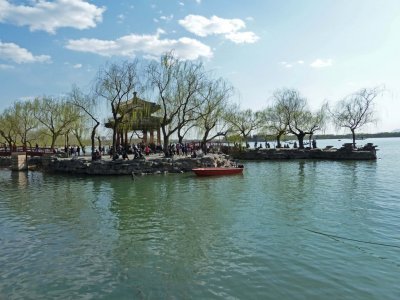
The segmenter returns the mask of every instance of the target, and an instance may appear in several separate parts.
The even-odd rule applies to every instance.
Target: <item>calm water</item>
[[[290,161],[278,162],[246,162],[243,176],[208,178],[197,178],[191,174],[146,176],[133,181],[130,177],[78,177],[43,174],[39,172],[15,173],[0,169],[0,299],[270,299],[400,299],[400,139],[376,139],[362,142],[376,142],[380,147],[379,160],[371,162]],[[362,241],[392,245],[396,247],[364,243],[318,234],[309,230]],[[336,143],[338,141],[319,141],[318,145]]]

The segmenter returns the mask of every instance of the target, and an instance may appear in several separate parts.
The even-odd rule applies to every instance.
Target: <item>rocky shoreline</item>
[[[40,170],[45,172],[73,174],[102,175],[138,175],[155,174],[178,173],[188,172],[197,167],[230,167],[236,164],[228,155],[222,154],[209,154],[205,156],[196,158],[180,156],[175,156],[172,158],[165,158],[161,156],[152,155],[146,158],[125,160],[120,159],[114,160],[107,158],[95,161],[91,161],[89,157],[62,158],[55,156],[32,157],[28,159],[28,165],[30,170]],[[2,158],[0,161],[0,166],[5,167],[10,167],[11,163],[11,158]]]
[[[324,149],[317,148],[315,149],[297,149],[289,148],[267,149],[247,149],[240,151],[231,151],[227,152],[235,159],[244,160],[267,160],[310,159],[333,160],[377,160],[376,150],[376,146],[370,143],[361,148],[353,149],[352,144],[345,144],[339,149],[329,147]]]
[[[121,160],[123,159],[112,160],[106,156],[102,160],[93,161],[88,157],[63,158],[55,156],[32,157],[28,159],[28,168],[31,170],[41,170],[45,172],[75,174],[100,175],[136,175],[178,173],[190,172],[193,168],[204,167],[231,167],[236,165],[235,160],[281,160],[304,159],[339,160],[376,160],[376,146],[368,144],[362,148],[355,149],[345,144],[343,148],[337,149],[332,148],[320,149],[291,149],[287,148],[273,149],[246,149],[241,151],[232,149],[226,154],[208,154],[202,157],[193,158],[184,156],[175,156],[172,158],[166,158],[161,155],[151,155],[141,159]],[[10,167],[12,162],[11,157],[0,157],[0,167]]]

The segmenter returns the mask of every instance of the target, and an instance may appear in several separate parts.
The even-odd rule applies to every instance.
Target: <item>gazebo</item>
[[[151,144],[155,143],[154,138],[154,132],[158,133],[156,141],[157,145],[161,144],[161,136],[160,131],[161,125],[161,118],[151,115],[160,110],[161,106],[152,102],[146,101],[137,97],[136,91],[132,99],[120,104],[119,109],[119,113],[122,118],[117,133],[117,145],[128,145],[128,132],[141,131],[143,134],[143,141],[146,145],[149,142]],[[106,128],[113,128],[114,119],[110,119],[105,123]],[[148,134],[149,132],[150,138],[148,142]]]

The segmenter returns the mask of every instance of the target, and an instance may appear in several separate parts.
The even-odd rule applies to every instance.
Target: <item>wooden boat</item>
[[[191,170],[198,176],[214,176],[229,175],[242,174],[243,170],[243,167],[208,167],[204,168],[196,168]]]

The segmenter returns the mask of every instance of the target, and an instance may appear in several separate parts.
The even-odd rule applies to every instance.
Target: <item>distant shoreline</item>
[[[361,140],[371,138],[381,138],[396,137],[400,137],[400,132],[384,132],[380,133],[356,133],[356,138],[357,140]],[[313,135],[313,139],[352,139],[352,135],[350,134],[319,134],[321,135],[315,134],[317,135]],[[253,136],[255,137],[249,138],[246,140],[249,142],[253,142],[265,140],[275,140],[274,136],[259,137]],[[288,135],[284,137],[282,137],[281,141],[296,140],[297,140],[296,136]],[[308,139],[307,135],[304,140],[308,140]]]
[[[356,139],[378,138],[396,137],[400,137],[400,132],[384,132],[380,133],[362,133],[356,134]],[[336,135],[331,134],[327,134],[325,135],[314,135],[313,137],[317,139],[352,139],[352,135],[350,134]]]

